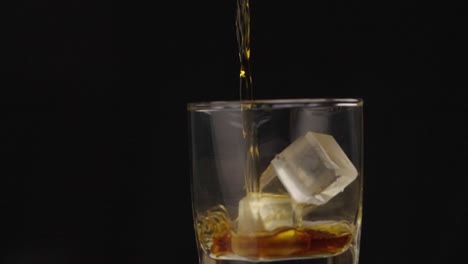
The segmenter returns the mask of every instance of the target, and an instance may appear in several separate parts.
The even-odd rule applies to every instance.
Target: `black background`
[[[196,254],[191,215],[186,104],[195,101],[239,99],[238,78],[239,64],[234,22],[236,13],[234,0],[174,1],[142,4],[101,1],[90,3],[76,1],[17,1],[2,9],[2,35],[0,99],[0,198],[3,223],[0,227],[0,263],[11,264],[50,263],[160,263],[162,256],[175,257],[177,262],[196,263]],[[465,196],[468,186],[466,174],[467,117],[466,74],[467,21],[461,5],[445,3],[355,1],[265,1],[253,0],[251,4],[252,18],[252,68],[255,98],[341,97],[357,97],[365,99],[365,172],[364,213],[360,263],[454,263],[462,256],[466,247],[467,204]]]

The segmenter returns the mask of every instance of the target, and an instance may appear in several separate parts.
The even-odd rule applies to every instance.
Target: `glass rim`
[[[238,100],[222,101],[213,101],[191,102],[187,103],[187,111],[219,110],[240,109],[242,104],[249,104],[249,110],[271,108],[278,109],[285,108],[308,107],[363,107],[363,98],[292,98],[290,99],[266,99],[248,100],[242,101]]]

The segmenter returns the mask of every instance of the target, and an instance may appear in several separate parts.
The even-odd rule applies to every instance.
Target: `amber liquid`
[[[310,257],[331,256],[343,252],[347,247],[351,241],[351,233],[338,234],[322,230],[308,229],[291,229],[284,229],[265,234],[239,235],[228,233],[214,238],[211,250],[211,255],[217,257],[227,256],[227,257],[235,255],[255,260],[272,260],[276,259]]]
[[[258,184],[259,180],[258,155],[259,157],[257,135],[255,119],[255,113],[252,109],[254,101],[253,95],[252,78],[250,68],[250,56],[251,52],[250,47],[250,19],[249,0],[237,0],[237,10],[236,25],[240,64],[240,99],[243,123],[243,136],[245,140],[247,148],[245,165],[244,170],[245,188],[247,193],[259,191]]]
[[[236,21],[237,39],[239,51],[240,67],[240,101],[249,101],[253,100],[253,96],[252,79],[250,68],[250,56],[251,52],[250,43],[250,17],[249,0],[237,0],[237,14]]]
[[[261,232],[241,234],[236,231],[223,207],[220,206],[209,211],[206,216],[198,218],[197,227],[198,234],[203,247],[212,258],[217,259],[248,260],[255,261],[264,260],[262,261],[289,259],[328,257],[333,256],[343,252],[348,248],[352,239],[353,226],[346,222],[324,222],[308,226],[307,224],[301,227],[287,227],[281,228],[268,232]]]

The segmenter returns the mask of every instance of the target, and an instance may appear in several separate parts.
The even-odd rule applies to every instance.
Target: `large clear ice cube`
[[[276,176],[292,198],[299,204],[307,204],[322,205],[341,192],[357,177],[358,173],[356,169],[334,138],[330,135],[312,132],[308,132],[297,139],[280,153],[271,161],[271,165],[263,174],[260,181],[262,191],[278,185],[274,184]]]
[[[285,195],[262,194],[256,193],[250,193],[239,201],[238,224],[237,229],[239,233],[259,232],[266,231],[271,231],[279,227],[293,227],[293,211],[291,199],[289,196]]]

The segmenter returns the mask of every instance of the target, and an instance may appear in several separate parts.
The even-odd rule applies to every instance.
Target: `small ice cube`
[[[283,195],[263,194],[254,193],[250,193],[239,202],[238,225],[238,232],[241,233],[271,231],[279,227],[293,227],[293,210],[290,196]]]
[[[274,171],[292,198],[298,203],[321,205],[325,203],[342,191],[347,186],[356,179],[358,172],[339,145],[331,135],[322,134],[313,132],[308,132],[296,140],[274,158],[271,162]],[[271,184],[273,176],[271,170],[267,177],[263,180],[263,184]]]

